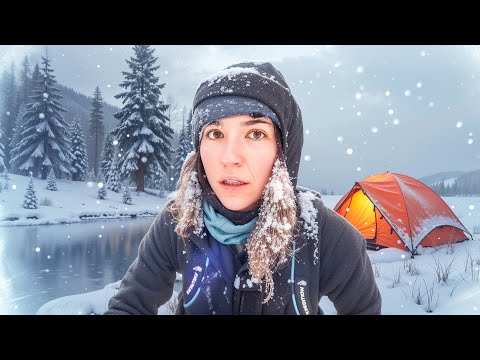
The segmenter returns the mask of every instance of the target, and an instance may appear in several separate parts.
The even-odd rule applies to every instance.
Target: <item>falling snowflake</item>
[[[457,129],[458,128],[461,128],[463,126],[463,122],[462,121],[458,121],[456,124]]]
[[[338,142],[342,143],[344,139],[343,136],[338,136],[337,139]]]
[[[472,204],[471,205],[470,204],[468,208],[470,209],[468,210],[474,210],[475,208],[476,207]]]
[[[16,190],[17,186],[14,184],[13,186],[12,184],[12,189],[15,190]]]
[[[99,182],[97,185],[99,189],[100,187],[100,189],[104,187],[104,183],[103,182]]]
[[[423,51],[420,51],[420,56],[425,57],[427,54],[425,50],[421,50]]]
[[[423,86],[421,82],[417,82],[416,85],[417,88],[421,88]]]
[[[389,115],[393,115],[394,114],[394,110],[393,109],[389,109],[388,112]]]
[[[376,126],[374,126],[371,128],[371,132],[374,134],[378,133],[379,130],[378,129]]]
[[[435,104],[432,100],[431,102],[429,102],[428,106],[431,108],[433,108]]]
[[[309,155],[305,155],[304,158],[304,160],[308,162],[309,161],[311,160],[311,156]]]
[[[474,143],[474,139],[473,138],[469,138],[467,142],[470,146],[472,144]]]
[[[352,148],[348,148],[346,151],[346,152],[348,155],[352,155],[353,153],[353,149]]]
[[[309,130],[307,130],[305,132],[307,136],[309,134]]]
[[[39,116],[40,119],[44,119],[45,117],[44,113],[40,113]]]
[[[359,111],[355,114],[360,117],[362,114],[362,113],[363,112]]]
[[[147,157],[143,156],[141,159],[142,162],[145,163],[147,162]]]
[[[40,252],[40,247],[36,247],[35,250],[37,253]]]
[[[400,122],[398,118],[396,118],[393,120],[393,124],[395,125],[399,125]]]
[[[362,98],[362,93],[358,92],[355,94],[355,99],[357,100],[361,100]]]
[[[362,65],[358,65],[360,66],[357,66],[356,70],[357,74],[358,72],[359,74],[364,72],[364,67]]]
[[[47,93],[43,93],[43,98],[47,99],[48,98],[48,94]]]
[[[360,166],[359,166],[355,169],[359,172],[362,170]]]
[[[386,95],[387,97],[391,95],[391,92],[387,90],[385,93],[385,97]]]

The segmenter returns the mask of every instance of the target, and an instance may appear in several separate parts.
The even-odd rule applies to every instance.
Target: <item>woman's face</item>
[[[221,119],[205,127],[203,131],[200,146],[200,155],[209,184],[223,205],[228,209],[234,211],[247,211],[253,209],[257,201],[262,197],[262,193],[271,175],[277,151],[274,126],[275,126],[269,118],[253,118],[248,115],[238,115]]]

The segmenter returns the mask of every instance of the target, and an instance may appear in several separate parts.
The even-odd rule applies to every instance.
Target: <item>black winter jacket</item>
[[[381,314],[381,298],[366,250],[365,239],[355,228],[342,217],[324,206],[318,194],[303,188],[297,188],[300,210],[315,216],[309,220],[301,218],[295,234],[294,247],[298,250],[288,263],[274,275],[275,287],[274,297],[267,304],[261,304],[265,294],[259,289],[259,285],[252,282],[248,273],[248,262],[242,266],[230,246],[221,244],[206,233],[203,237],[192,235],[185,243],[176,236],[170,214],[164,210],[156,219],[141,242],[137,257],[122,280],[120,290],[110,301],[106,314],[157,314],[158,308],[170,299],[177,271],[183,275],[183,307],[186,314],[323,314],[318,304],[322,296],[328,296],[339,314]]]

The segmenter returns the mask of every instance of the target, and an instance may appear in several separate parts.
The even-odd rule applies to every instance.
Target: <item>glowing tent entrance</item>
[[[371,176],[355,184],[351,190],[341,198],[333,210],[343,216],[362,233],[366,240],[368,248],[377,250],[386,247],[393,247],[409,251],[414,254],[416,249],[420,244],[424,247],[441,245],[469,239],[466,233],[471,235],[449,207],[434,191],[420,181],[405,175],[390,173],[386,173]]]

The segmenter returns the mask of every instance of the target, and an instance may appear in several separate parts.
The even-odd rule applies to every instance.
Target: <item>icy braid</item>
[[[203,231],[204,224],[203,221],[202,196],[202,191],[198,181],[198,175],[196,170],[198,159],[198,154],[192,150],[187,156],[183,164],[177,184],[177,190],[170,196],[165,208],[172,214],[173,220],[176,224],[175,233],[184,240],[189,236],[192,231],[196,234],[200,236]]]
[[[259,283],[263,278],[265,281],[265,289],[266,297],[262,303],[268,302],[272,297],[274,293],[274,288],[273,273],[286,263],[291,254],[291,246],[293,239],[293,233],[297,221],[296,214],[297,206],[293,187],[284,158],[280,152],[275,161],[272,171],[272,175],[263,192],[263,196],[262,203],[259,210],[259,215],[255,226],[250,235],[246,246],[248,251],[249,267],[250,272],[254,281]]]

